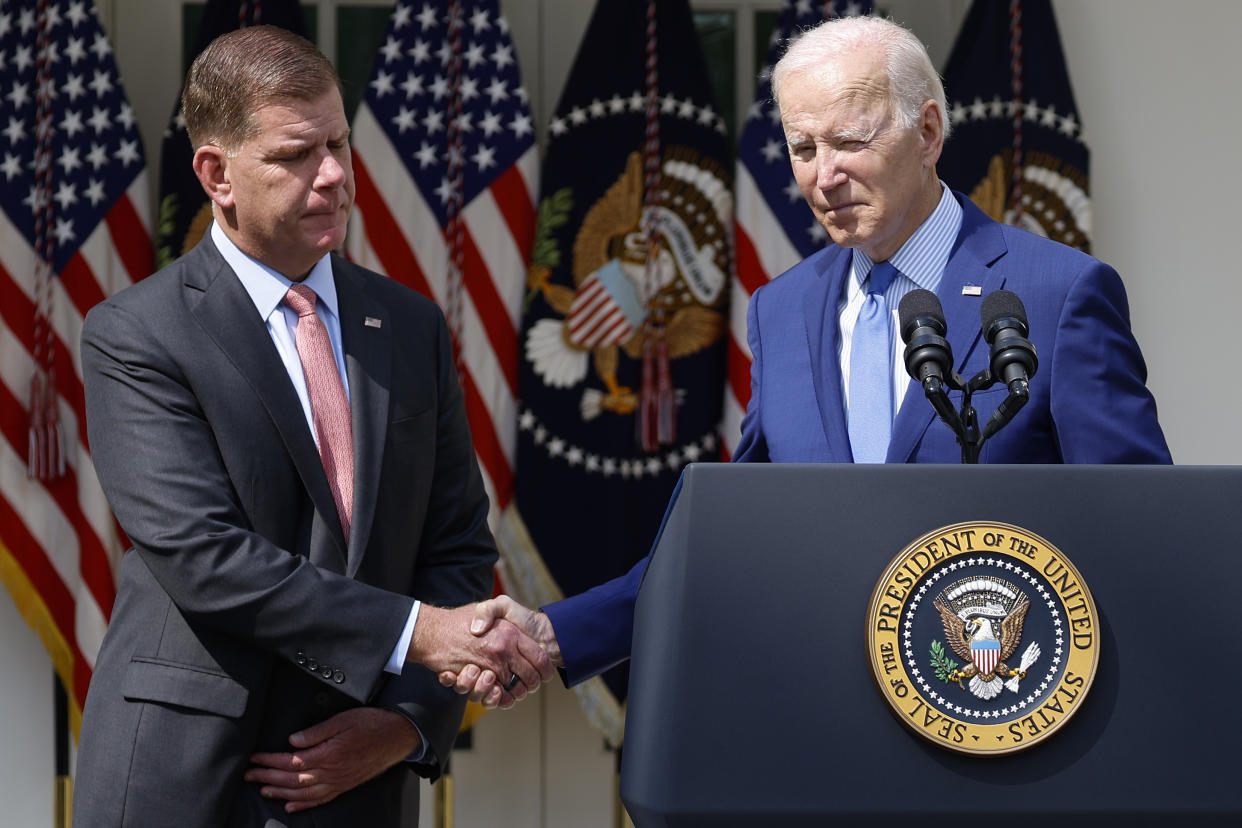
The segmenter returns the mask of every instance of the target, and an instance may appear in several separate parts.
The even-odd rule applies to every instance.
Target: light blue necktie
[[[891,263],[885,261],[874,264],[869,276],[867,297],[859,313],[853,333],[850,364],[848,431],[855,463],[884,463],[891,435],[892,415],[892,384],[890,375],[892,364],[889,314],[884,293],[898,271]]]

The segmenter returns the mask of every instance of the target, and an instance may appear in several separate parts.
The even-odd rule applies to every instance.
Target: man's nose
[[[840,169],[838,154],[830,150],[824,150],[816,154],[817,187],[822,191],[827,191],[839,186],[847,180],[848,176]]]
[[[326,151],[321,159],[318,171],[318,185],[324,187],[333,187],[341,185],[345,180],[346,172],[342,163],[331,151]]]

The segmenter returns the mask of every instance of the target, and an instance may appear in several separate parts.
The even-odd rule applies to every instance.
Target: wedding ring
[[[506,691],[512,691],[516,687],[520,680],[519,675],[513,672],[504,687]]]

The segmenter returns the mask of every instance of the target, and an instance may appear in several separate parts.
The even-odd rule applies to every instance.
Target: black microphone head
[[[1015,320],[1020,323],[1021,335],[1026,336],[1029,331],[1028,321],[1023,303],[1015,293],[1007,290],[997,290],[987,295],[983,300],[981,307],[981,321],[986,340],[990,343],[996,334],[992,327],[999,321],[1006,318]]]
[[[1005,290],[998,290],[984,298],[981,308],[981,316],[984,338],[991,348],[990,368],[995,378],[1009,384],[1017,378],[1028,379],[1035,374],[1038,364],[1038,359],[1035,347],[1027,338],[1029,327],[1024,305],[1015,293]]]
[[[942,335],[947,330],[941,303],[933,292],[919,288],[906,293],[899,302],[899,326],[903,340],[908,343],[915,328],[933,322],[938,323],[938,333]]]

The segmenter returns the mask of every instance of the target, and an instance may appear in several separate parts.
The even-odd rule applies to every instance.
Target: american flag
[[[826,231],[814,220],[793,179],[778,109],[772,99],[770,77],[772,68],[796,35],[830,17],[871,14],[872,2],[786,0],[777,29],[772,33],[766,65],[758,77],[758,87],[739,140],[735,188],[735,271],[730,300],[730,334],[728,354],[728,374],[722,418],[722,450],[726,459],[732,456],[740,435],[741,422],[750,398],[750,368],[752,357],[746,339],[747,308],[754,291],[821,247],[827,240]]]
[[[533,241],[538,180],[534,125],[509,34],[496,0],[398,2],[352,130],[357,198],[346,250],[351,259],[402,282],[437,301],[445,311],[453,334],[472,436],[496,517],[512,498],[515,447],[519,308],[524,292],[526,265]]]
[[[114,571],[123,543],[96,478],[87,446],[78,347],[82,319],[92,305],[151,272],[152,252],[148,225],[145,164],[134,113],[125,99],[110,45],[91,4],[85,0],[0,0],[0,312],[0,574],[19,608],[46,645],[70,699],[74,731],[114,598]]]
[[[1083,125],[1076,105],[1050,0],[1013,0],[1008,3],[972,3],[943,72],[954,139],[946,143],[936,170],[951,188],[966,193],[991,218],[1023,228],[1087,252],[1091,251],[1091,206],[1089,182],[1089,149],[1083,138]]]

